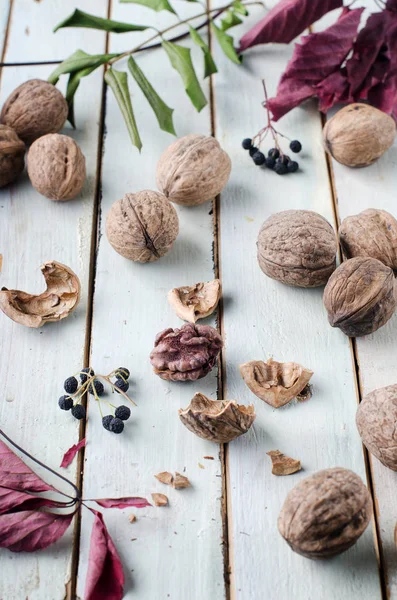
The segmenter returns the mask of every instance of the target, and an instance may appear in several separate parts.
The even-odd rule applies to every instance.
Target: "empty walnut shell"
[[[364,167],[373,163],[388,149],[392,146],[396,135],[396,125],[394,119],[382,111],[369,105],[360,103],[355,103],[347,106],[338,111],[326,124],[323,130],[323,136],[325,148],[334,159],[344,165],[351,167]]]
[[[46,291],[39,295],[33,295],[17,290],[9,290],[3,287],[0,292],[0,308],[9,318],[18,323],[33,328],[38,328],[48,322],[55,322],[65,318],[77,307],[80,297],[80,282],[76,274],[68,267],[55,261],[51,261],[43,264],[41,268],[47,287]]]
[[[321,286],[325,284],[336,267],[336,254],[337,250],[336,239],[332,226],[320,215],[315,212],[304,210],[289,210],[271,215],[263,224],[259,233],[257,245],[259,266],[267,276],[289,285],[307,288]]]
[[[61,93],[55,86],[43,80],[35,79],[26,82],[15,89],[6,101],[1,112],[0,122],[13,128],[21,139],[28,145],[38,138],[49,133],[55,133],[62,129],[68,114],[68,105]]]
[[[372,333],[384,325],[392,316],[396,308],[395,283],[393,271],[378,260],[371,258],[356,257],[341,264],[331,277],[324,291],[324,304],[328,314],[328,320],[332,327],[339,327],[347,336],[356,337]]]
[[[240,373],[246,384],[253,393],[267,403],[275,408],[279,408],[298,396],[301,391],[305,388],[313,375],[313,371],[307,369],[296,363],[280,363],[270,359],[266,363],[262,361],[251,361],[244,364],[240,365]]]
[[[196,134],[191,134],[179,139],[169,146],[161,156],[157,166],[156,179],[158,187],[170,201],[178,204],[191,206],[201,204],[213,198],[219,194],[227,183],[231,170],[231,160],[215,138]]]
[[[193,286],[188,286],[172,289],[168,295],[168,300],[170,304],[175,311],[178,317],[189,322],[194,323],[199,319],[205,318],[213,313],[217,306],[221,295],[221,285],[219,280],[217,279],[206,283],[198,283]]]
[[[218,443],[227,443],[247,432],[253,423],[256,417],[254,407],[251,405],[247,406],[239,405],[234,401],[217,400],[217,401],[212,400],[201,393],[196,393],[187,408],[179,410],[179,415],[182,422],[187,428],[201,438],[205,439]]]
[[[124,257],[137,262],[152,262],[163,256],[171,249],[179,231],[179,220],[175,209],[163,195],[157,192],[149,190],[145,190],[132,194],[127,194],[120,200],[114,203],[109,212],[106,223],[106,234],[111,245],[118,253]]]
[[[10,127],[6,125],[0,125],[0,187],[3,187],[14,181],[23,170],[24,166],[25,144],[19,138],[14,130]]]
[[[149,356],[155,373],[165,380],[182,381],[197,380],[207,375],[215,365],[217,357],[223,345],[222,339],[216,330],[212,326],[187,324],[178,329],[169,328],[161,332],[156,336],[154,348]]]
[[[85,158],[78,145],[73,139],[68,136],[59,134],[49,134],[41,137],[33,143],[29,150],[27,159],[28,165],[28,174],[33,186],[37,191],[51,200],[62,201],[73,199],[81,192],[86,176]]]
[[[337,467],[320,471],[300,481],[289,493],[284,503],[278,519],[278,528],[280,533],[295,552],[311,559],[319,559],[328,558],[342,553],[354,544],[365,530],[369,523],[372,512],[372,502],[369,492],[358,475],[347,469]]]
[[[397,271],[397,220],[389,213],[383,210],[371,209],[367,209],[357,215],[351,216],[344,219],[341,224],[339,231],[339,238],[344,253],[347,258],[353,258],[358,256],[375,258],[383,263],[395,271]]]
[[[383,388],[377,389],[365,396],[361,403],[359,404],[356,415],[356,421],[358,430],[364,445],[381,462],[387,467],[394,471],[397,471],[397,438],[396,433],[397,411],[397,383]]]

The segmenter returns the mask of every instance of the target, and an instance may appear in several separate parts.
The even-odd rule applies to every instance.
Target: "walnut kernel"
[[[25,145],[12,128],[6,125],[0,125],[0,187],[3,187],[13,182],[24,169],[24,165]]]
[[[213,313],[217,306],[221,295],[221,285],[219,280],[217,279],[206,283],[198,283],[193,286],[188,286],[172,289],[168,294],[168,300],[170,304],[180,318],[191,323],[195,323],[199,319],[205,318]]]

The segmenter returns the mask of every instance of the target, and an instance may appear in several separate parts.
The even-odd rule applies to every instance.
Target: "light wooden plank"
[[[183,325],[167,304],[167,292],[174,286],[213,279],[211,202],[196,208],[177,208],[180,219],[180,233],[172,251],[158,262],[142,265],[127,261],[114,252],[104,234],[106,216],[112,204],[126,193],[155,188],[155,168],[160,154],[173,140],[172,136],[160,132],[155,118],[136,86],[130,81],[135,114],[142,131],[144,145],[141,156],[131,145],[117,106],[109,89],[107,93],[106,128],[102,183],[103,191],[101,210],[102,215],[95,290],[92,359],[93,368],[101,372],[108,372],[120,365],[130,367],[132,383],[130,390],[138,404],[122,435],[115,436],[103,430],[98,409],[94,402],[90,402],[87,435],[90,444],[87,449],[84,482],[84,496],[120,496],[133,493],[150,497],[151,492],[162,492],[169,496],[170,507],[106,512],[105,520],[122,558],[126,575],[125,598],[148,599],[196,597],[217,600],[224,599],[221,507],[222,481],[218,447],[197,438],[183,427],[178,418],[178,408],[186,406],[197,390],[216,398],[216,371],[195,384],[167,384],[153,374],[149,358],[156,333],[169,326],[178,327]],[[210,117],[208,107],[198,115],[189,103],[177,74],[170,67],[162,51],[138,56],[138,62],[166,102],[175,109],[177,131],[180,136],[194,132],[210,133]],[[164,13],[157,15],[144,9],[115,3],[112,17],[119,20],[161,24],[173,22],[174,18]],[[193,488],[177,491],[160,484],[153,475],[164,470],[186,472]],[[87,566],[91,515],[83,515],[78,594],[82,596]],[[129,35],[111,39],[111,50],[123,50],[140,42],[141,36]],[[178,3],[179,14],[197,9]],[[132,525],[128,521],[129,512],[137,513],[138,521]],[[201,53],[194,51],[194,55],[201,68]],[[213,456],[214,460],[203,459],[207,455]]]
[[[298,159],[302,170],[295,175],[280,177],[255,166],[241,147],[241,139],[252,135],[265,124],[260,77],[265,76],[269,91],[272,95],[293,48],[278,45],[258,48],[246,53],[243,69],[226,62],[215,79],[216,131],[219,140],[232,157],[233,169],[231,180],[221,197],[221,274],[225,298],[232,298],[225,306],[224,325],[226,340],[226,396],[256,407],[257,419],[251,432],[228,446],[230,544],[232,564],[232,598],[241,599],[277,598],[277,600],[327,598],[335,600],[380,598],[381,594],[371,526],[354,547],[335,560],[314,562],[294,554],[277,531],[277,517],[288,491],[302,478],[324,468],[339,466],[350,468],[365,480],[363,453],[354,420],[356,406],[354,377],[348,340],[330,329],[322,302],[322,289],[306,290],[287,287],[264,276],[257,265],[255,241],[262,222],[272,213],[288,209],[309,209],[319,212],[333,223],[332,203],[324,154],[321,145],[321,124],[315,108],[310,104],[289,114],[277,127],[289,137],[301,140],[304,149]],[[266,359],[272,356],[281,361],[296,361],[313,370],[313,396],[310,401],[273,410],[250,393],[240,377],[237,365],[252,359]],[[302,461],[303,471],[290,477],[278,478],[272,475],[270,461],[265,453],[275,448]],[[216,48],[216,61],[222,60]]]

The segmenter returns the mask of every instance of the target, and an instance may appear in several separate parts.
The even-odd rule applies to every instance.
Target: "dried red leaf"
[[[36,474],[4,443],[0,439],[0,467],[1,485],[6,488],[21,491],[38,492],[42,492],[54,490],[54,488],[46,483]]]
[[[121,509],[129,507],[143,508],[151,505],[145,498],[137,497],[124,497],[122,498],[114,498],[94,499],[95,502],[102,507],[107,508],[117,508]]]
[[[390,11],[397,11],[397,0],[387,0],[386,3],[386,9],[388,9]]]
[[[60,467],[65,468],[69,466],[80,449],[86,446],[86,440],[84,437],[81,441],[76,444],[75,444],[64,454]]]
[[[51,500],[32,495],[28,493],[1,487],[0,485],[0,513],[1,514],[25,510],[32,510],[41,508],[45,506],[48,507],[58,507],[59,503]]]
[[[95,516],[95,519],[91,536],[90,550],[84,600],[121,600],[123,596],[124,577],[122,565],[116,549],[104,523],[102,514],[91,509]]]
[[[243,36],[240,42],[240,51],[243,51],[250,47],[257,45],[271,42],[280,43],[289,43],[312,24],[318,20],[324,15],[330,11],[343,6],[343,0],[282,0],[260,21],[249,31]]]
[[[0,515],[0,547],[8,548],[10,551],[17,552],[23,551],[30,552],[46,548],[54,543],[61,538],[70,524],[73,518],[73,514],[64,515],[45,512],[40,512],[33,510],[23,511]]]

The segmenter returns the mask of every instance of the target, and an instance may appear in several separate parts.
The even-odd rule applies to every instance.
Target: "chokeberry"
[[[283,163],[281,162],[277,162],[274,168],[274,171],[279,175],[283,175],[287,173],[287,166]]]
[[[110,424],[113,419],[113,416],[111,415],[107,415],[102,418],[102,424],[105,429],[109,431],[110,431]]]
[[[250,157],[253,157],[254,154],[259,151],[257,147],[252,146],[249,150],[249,153]]]
[[[100,396],[104,394],[104,386],[102,382],[97,379],[94,380],[94,381],[89,384],[89,391],[92,395],[96,395],[94,393],[94,388],[97,396]]]
[[[120,393],[119,390],[120,390],[125,393],[129,388],[129,382],[119,378],[116,378],[115,384],[114,384],[118,389],[115,390],[117,391],[115,392]]]
[[[64,395],[59,398],[58,403],[59,407],[63,410],[70,410],[73,406],[73,399],[66,395]]]
[[[73,376],[65,380],[64,385],[64,390],[69,394],[74,394],[77,390],[78,386],[78,382],[76,378]]]
[[[242,147],[246,150],[250,150],[250,149],[252,145],[252,139],[250,138],[245,138],[242,142]]]
[[[259,166],[265,163],[265,157],[263,153],[259,151],[252,156],[252,158],[255,164]]]
[[[92,368],[88,367],[81,369],[80,376],[81,382],[84,383],[87,381],[88,377],[91,377],[95,375],[94,371]]]
[[[114,433],[119,434],[123,431],[124,427],[124,423],[121,419],[117,418],[113,418],[110,422],[109,426],[109,430]]]
[[[120,405],[122,406],[117,407],[115,411],[115,417],[124,421],[128,420],[131,414],[131,412],[130,408],[124,405]]]
[[[268,152],[268,156],[273,158],[276,159],[280,156],[280,151],[276,148],[271,148]]]
[[[289,156],[282,154],[277,160],[278,163],[283,163],[281,164],[287,165],[290,161],[291,160]]]
[[[299,167],[299,163],[295,161],[290,161],[287,165],[287,169],[289,173],[293,173],[297,171]]]
[[[274,169],[276,162],[276,161],[273,157],[269,157],[269,155],[266,159],[266,166],[270,169]]]
[[[130,370],[124,367],[119,367],[115,373],[115,377],[119,379],[128,379],[130,376]]]
[[[301,143],[297,140],[293,140],[292,142],[291,140],[290,146],[289,146],[292,152],[297,153],[298,153],[301,151],[302,147]]]
[[[83,405],[79,404],[74,405],[71,410],[73,416],[77,419],[80,420],[84,418],[85,418],[86,412],[86,411]]]

